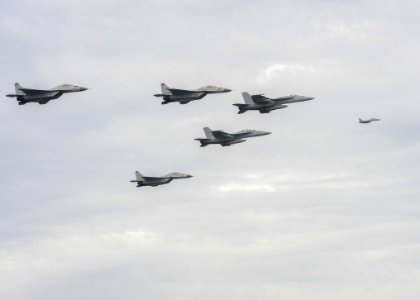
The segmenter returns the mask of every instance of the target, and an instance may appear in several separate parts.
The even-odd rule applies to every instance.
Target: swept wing
[[[189,94],[193,93],[191,92],[193,91],[178,89],[173,89],[171,88],[169,89],[172,94],[175,95],[179,96]]]
[[[161,179],[158,177],[153,177],[147,176],[143,176],[143,179],[146,181],[154,181],[152,180]]]
[[[272,99],[271,99],[267,97],[262,94],[257,94],[259,95],[252,95],[252,100],[256,103],[268,103],[272,102]]]
[[[229,139],[233,138],[233,136],[223,131],[218,130],[216,131],[212,131],[213,136],[218,139]]]
[[[27,95],[38,95],[47,93],[56,92],[53,90],[41,90],[35,89],[23,88],[18,89],[20,90],[26,94]]]

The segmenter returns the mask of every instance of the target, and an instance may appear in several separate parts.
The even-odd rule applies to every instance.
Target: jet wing
[[[144,181],[152,181],[158,179],[160,178],[155,177],[151,177],[143,176]]]
[[[212,131],[213,136],[218,139],[229,139],[233,138],[233,136],[223,131],[219,131],[219,130],[217,131]]]
[[[270,98],[266,97],[262,94],[257,94],[259,95],[252,95],[252,97],[253,101],[257,103],[261,103],[272,102],[272,100]]]
[[[33,89],[23,88],[18,89],[20,90],[26,94],[29,95],[37,95],[47,93],[49,93],[53,91],[43,90]]]
[[[176,89],[171,88],[169,89],[172,94],[178,96],[179,94],[179,96],[183,95],[190,94],[193,92],[188,90]]]

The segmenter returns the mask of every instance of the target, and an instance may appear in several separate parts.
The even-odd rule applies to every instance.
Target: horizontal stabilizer
[[[196,138],[195,140],[199,141],[200,143],[200,147],[204,147],[208,145],[210,140],[211,139]]]
[[[239,111],[238,110],[238,114],[241,114],[247,111],[250,106],[249,104],[238,103],[236,104],[232,104],[237,107],[238,107]]]

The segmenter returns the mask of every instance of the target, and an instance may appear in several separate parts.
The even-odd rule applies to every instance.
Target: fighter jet
[[[208,94],[223,93],[231,92],[231,90],[224,88],[211,85],[206,86],[199,88],[195,90],[186,90],[170,88],[162,82],[161,87],[162,93],[153,95],[156,97],[163,97],[162,104],[167,104],[173,102],[178,102],[181,104],[186,104],[190,102],[190,101],[202,99],[204,97]]]
[[[365,120],[364,120],[360,118],[359,119],[359,123],[370,123],[375,121],[379,121],[381,120],[376,118],[372,118]]]
[[[210,144],[219,144],[222,146],[231,146],[229,145],[245,142],[246,140],[245,138],[261,136],[271,134],[271,132],[252,130],[244,130],[234,133],[227,133],[223,131],[217,130],[213,131],[207,127],[203,128],[206,138],[200,138],[194,139],[200,142],[201,146],[199,147],[204,147]]]
[[[287,103],[301,102],[315,99],[312,97],[293,95],[275,98],[270,98],[266,97],[262,94],[254,95],[251,96],[248,92],[243,92],[242,95],[244,99],[245,104],[239,103],[233,105],[239,108],[238,114],[241,114],[249,110],[257,110],[261,113],[268,113],[273,110],[287,108]]]
[[[180,179],[191,178],[192,176],[193,175],[184,174],[176,172],[170,173],[166,175],[160,177],[156,177],[144,176],[139,172],[137,171],[135,172],[136,180],[132,180],[129,182],[132,182],[137,183],[137,187],[148,186],[156,187],[156,186],[169,183],[170,182],[174,179]]]
[[[65,93],[70,93],[84,91],[88,89],[84,87],[75,86],[70,84],[66,84],[60,85],[54,88],[46,90],[23,88],[19,83],[15,83],[15,94],[9,94],[5,96],[10,97],[17,98],[17,100],[19,105],[23,105],[29,102],[36,102],[40,104],[46,104],[51,100],[56,99],[60,97]]]

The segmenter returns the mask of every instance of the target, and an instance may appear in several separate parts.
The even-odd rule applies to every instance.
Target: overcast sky
[[[0,90],[3,95],[13,93],[15,81],[28,88],[49,88],[65,82],[88,87],[87,92],[66,95],[43,106],[32,103],[19,107],[14,99],[4,97],[0,108],[0,298],[11,300],[139,300],[212,300],[216,299],[261,300],[418,300],[420,295],[420,109],[419,100],[420,60],[420,1],[364,0],[276,0],[155,1],[117,0],[1,0],[0,5]],[[254,111],[239,115],[233,103],[241,102],[242,91],[275,97],[294,94],[316,97],[314,101],[292,104],[286,109],[262,115]],[[233,89],[231,93],[210,96],[186,105],[164,104],[152,94],[159,93],[161,81],[175,88],[192,89],[211,84]],[[272,134],[229,147],[209,146],[202,149],[194,138],[203,137],[203,126],[229,131],[245,129],[269,130]],[[136,188],[132,182],[135,169],[146,175],[161,175],[175,171],[192,174],[192,178],[157,187]],[[358,123],[358,118],[379,117],[382,121],[366,125]]]

